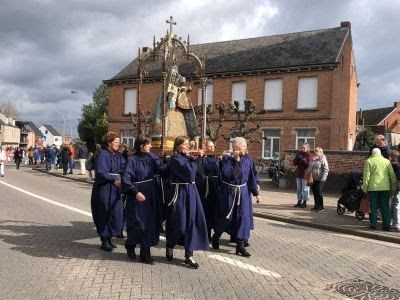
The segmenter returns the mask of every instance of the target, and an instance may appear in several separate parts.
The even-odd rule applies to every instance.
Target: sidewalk
[[[314,202],[311,195],[308,207],[303,209],[292,207],[297,201],[295,190],[281,190],[273,186],[268,179],[261,184],[261,194],[262,201],[257,205],[254,198],[253,209],[254,216],[267,219],[316,228],[318,229],[341,233],[367,238],[400,244],[400,232],[390,232],[382,231],[381,223],[378,220],[378,230],[370,230],[368,216],[362,221],[357,220],[354,213],[350,214],[346,213],[340,216],[336,213],[337,202],[339,195],[324,195],[324,200],[325,212],[314,212],[310,211]],[[89,180],[87,175],[79,175],[81,170],[75,169],[73,174],[62,175],[62,170],[58,170],[54,173],[45,172],[44,166],[35,166],[33,170],[47,173],[50,175],[61,177],[90,184],[94,182]]]

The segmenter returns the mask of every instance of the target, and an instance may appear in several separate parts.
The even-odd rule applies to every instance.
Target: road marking
[[[226,263],[260,274],[276,278],[281,278],[282,276],[280,274],[272,272],[268,270],[238,261],[224,256],[218,255],[206,255],[209,257],[220,261]],[[48,203],[79,213],[89,217],[93,217],[91,213],[71,206],[61,203],[52,200],[30,192],[23,189],[4,182],[0,180],[0,183],[11,188],[30,196]],[[160,236],[160,240],[166,241],[165,236]]]
[[[280,274],[252,265],[236,260],[220,255],[206,255],[210,258],[212,258],[220,261],[226,263],[239,267],[243,269],[249,270],[249,271],[275,278],[283,278]]]
[[[61,203],[57,202],[52,200],[38,195],[25,190],[12,185],[4,182],[2,181],[0,181],[0,183],[18,191],[38,199],[51,204],[68,209],[69,210],[82,214],[89,217],[93,217],[91,213],[74,207]]]

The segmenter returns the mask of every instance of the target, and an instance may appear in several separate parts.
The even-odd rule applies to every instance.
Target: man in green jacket
[[[370,229],[376,229],[377,223],[377,205],[380,201],[381,206],[383,226],[383,230],[390,231],[390,226],[391,214],[389,205],[390,193],[396,191],[397,187],[397,180],[390,162],[389,160],[383,157],[379,148],[374,148],[371,155],[365,163],[362,188],[364,192],[368,193],[368,197],[371,205],[370,222]]]

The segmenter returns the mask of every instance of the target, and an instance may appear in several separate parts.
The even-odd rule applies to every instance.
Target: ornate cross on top
[[[177,23],[173,21],[173,15],[172,17],[171,15],[169,20],[166,20],[166,23],[170,24],[170,34],[172,34],[173,30],[173,25],[177,25]]]

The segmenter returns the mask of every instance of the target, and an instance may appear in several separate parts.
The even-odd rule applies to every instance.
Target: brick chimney
[[[394,108],[400,108],[400,101],[396,101],[398,102],[394,102]]]
[[[349,27],[347,28],[351,29],[351,23],[348,21],[343,21],[340,23],[340,27]]]
[[[150,47],[142,47],[142,53],[146,53],[150,51]]]

